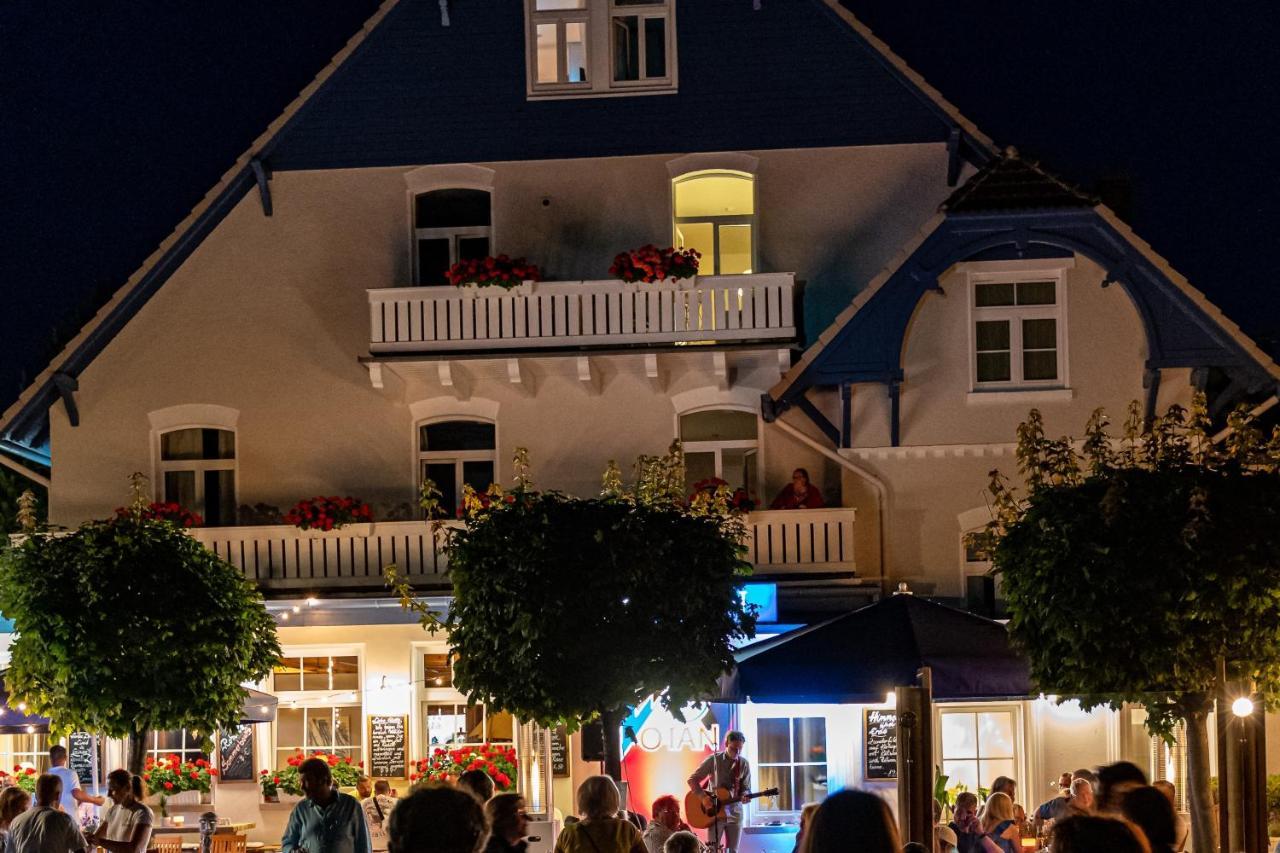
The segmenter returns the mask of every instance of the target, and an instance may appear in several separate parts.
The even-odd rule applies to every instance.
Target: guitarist
[[[704,803],[709,807],[711,802],[702,787],[705,779],[707,789],[712,791],[721,786],[730,792],[730,799],[725,807],[723,819],[716,821],[708,831],[708,842],[719,845],[722,833],[724,838],[724,849],[730,853],[736,853],[741,834],[741,803],[746,792],[750,790],[750,763],[741,754],[746,740],[744,734],[738,731],[730,731],[726,736],[723,751],[714,753],[706,758],[687,780],[691,791],[703,795]]]

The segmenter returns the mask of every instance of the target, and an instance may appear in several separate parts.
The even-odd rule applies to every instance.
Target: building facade
[[[472,707],[453,689],[444,640],[426,635],[388,598],[380,570],[392,562],[447,608],[447,564],[415,502],[427,478],[455,505],[465,487],[511,482],[513,448],[528,448],[537,486],[593,495],[610,460],[622,466],[683,441],[690,483],[717,476],[752,496],[748,543],[758,582],[776,585],[779,624],[798,624],[866,602],[905,581],[917,592],[988,605],[985,555],[963,537],[988,521],[984,491],[992,467],[1014,474],[1014,431],[1036,406],[1053,434],[1078,432],[1099,406],[1119,417],[1135,398],[1150,412],[1208,390],[1218,408],[1275,393],[1280,369],[1105,207],[988,140],[833,0],[775,3],[674,0],[486,0],[463,4],[389,0],[0,421],[0,450],[51,472],[50,521],[71,527],[126,503],[129,474],[146,472],[158,500],[176,501],[206,518],[196,536],[259,583],[278,617],[285,660],[266,688],[281,699],[277,720],[255,731],[256,764],[274,768],[298,747],[367,758],[370,717],[403,716],[412,758],[446,742],[520,742],[521,724],[499,711]],[[997,736],[945,761],[1047,781],[1071,765],[1150,753],[1129,712],[1087,715],[1032,701],[943,711]],[[749,727],[751,758],[780,721],[823,719],[831,767],[778,757],[777,773],[834,785],[867,783],[857,709],[742,709],[724,710],[725,720]],[[703,254],[699,277],[676,282],[624,283],[608,273],[615,254],[648,244],[694,247]],[[375,522],[320,534],[279,524],[278,514],[311,495],[356,495],[374,506]],[[503,288],[449,287],[444,274],[454,262],[505,254],[538,264],[545,280]],[[554,774],[533,738],[521,754],[544,768],[521,778],[539,804],[568,810],[573,782],[594,766],[575,758]],[[285,815],[248,784],[220,783],[217,810],[255,814],[261,838],[277,837]],[[825,499],[823,509],[766,510],[800,467]],[[756,824],[791,821],[802,799],[800,784],[790,794],[752,809]]]

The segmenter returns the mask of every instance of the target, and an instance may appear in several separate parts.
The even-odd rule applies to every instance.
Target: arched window
[[[161,433],[158,466],[162,499],[179,505],[201,515],[208,526],[233,525],[236,521],[236,436],[232,430],[201,427],[187,427]]]
[[[491,254],[491,198],[488,190],[449,188],[420,193],[414,197],[415,270],[417,283],[422,286],[447,285],[445,274],[452,265],[463,259],[483,258]]]
[[[686,471],[686,484],[691,492],[694,483],[713,477],[725,480],[732,489],[744,488],[749,495],[755,495],[758,465],[758,422],[756,413],[727,409],[708,409],[681,414],[679,420],[680,436],[685,455]]]
[[[441,493],[441,508],[450,517],[460,504],[464,485],[469,485],[477,491],[483,492],[496,478],[495,425],[491,422],[467,420],[446,420],[422,424],[419,428],[419,453],[421,478],[433,481]]]
[[[757,223],[754,176],[748,173],[728,170],[704,170],[681,175],[673,180],[673,229],[675,246],[697,249],[702,255],[699,273],[708,275],[752,273],[755,269]]]

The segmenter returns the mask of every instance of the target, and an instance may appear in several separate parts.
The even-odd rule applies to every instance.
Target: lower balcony
[[[440,590],[448,587],[446,554],[434,537],[431,523],[424,521],[396,521],[353,525],[331,532],[304,531],[285,525],[200,528],[191,530],[196,539],[240,570],[268,596],[300,596],[312,592],[372,592],[385,589],[381,570],[392,563],[419,590]],[[855,579],[854,508],[750,512],[747,521],[747,559],[754,565],[758,577],[769,580]]]

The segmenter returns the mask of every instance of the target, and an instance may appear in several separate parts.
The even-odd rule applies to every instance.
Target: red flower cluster
[[[201,516],[184,508],[175,502],[151,502],[138,514],[141,519],[165,521],[184,528],[199,527],[203,526],[204,522]],[[115,510],[117,518],[127,518],[134,514],[129,508],[120,507]]]
[[[28,767],[24,768],[20,765],[15,765],[14,770],[15,774],[28,775],[36,775],[37,771],[34,767]]]
[[[496,257],[462,260],[452,266],[446,274],[451,285],[458,287],[473,284],[481,287],[490,286],[498,286],[509,289],[526,281],[541,281],[541,272],[537,265],[528,263],[524,257],[512,259],[504,253]]]
[[[700,495],[714,496],[715,492],[722,486],[728,488],[729,484],[721,478],[712,477],[696,482],[693,487],[693,491],[689,499],[690,504]],[[744,488],[740,487],[733,490],[728,502],[730,509],[739,512],[749,512],[754,509],[755,503],[750,497]]]
[[[286,522],[304,530],[314,529],[328,531],[340,528],[346,524],[362,522],[371,522],[373,518],[372,511],[368,504],[359,499],[351,497],[317,496],[299,501],[284,518]]]
[[[693,277],[698,272],[701,253],[693,249],[679,249],[672,247],[660,249],[651,243],[637,249],[618,254],[609,269],[609,274],[626,282],[657,283],[668,279],[673,280]]]
[[[493,780],[498,791],[514,790],[517,761],[515,749],[504,745],[485,744],[479,747],[470,746],[453,749],[436,748],[430,758],[420,759],[414,762],[415,772],[410,773],[410,781],[449,781],[470,770],[482,770]]]
[[[142,779],[146,785],[148,793],[153,794],[163,792],[167,794],[189,790],[196,790],[207,793],[211,790],[212,779],[218,777],[218,770],[210,765],[208,761],[202,758],[184,761],[176,753],[158,758],[148,756],[145,761]]]

